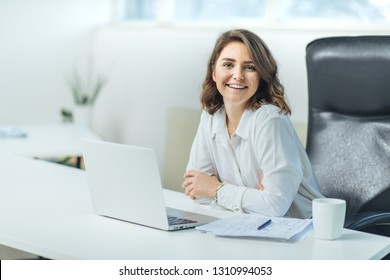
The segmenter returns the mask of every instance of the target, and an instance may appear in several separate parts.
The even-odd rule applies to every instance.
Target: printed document
[[[198,230],[218,236],[233,237],[247,237],[264,238],[282,240],[284,241],[289,240],[311,228],[312,219],[281,218],[273,218],[262,216],[255,214],[240,214],[229,218],[222,219],[197,227]]]

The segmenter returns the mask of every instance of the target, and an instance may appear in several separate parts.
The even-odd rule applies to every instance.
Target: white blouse
[[[317,197],[322,197],[319,191],[317,181],[311,167],[309,159],[298,137],[288,116],[281,114],[276,106],[270,105],[264,105],[256,110],[246,110],[243,115],[236,131],[229,140],[226,124],[226,114],[223,106],[213,115],[203,111],[196,136],[194,140],[187,169],[200,171],[210,175],[215,175],[222,182],[228,182],[218,192],[218,205],[236,212],[258,213],[269,216],[289,216],[301,218],[311,218],[311,200]],[[262,191],[257,188],[261,183],[266,188]]]

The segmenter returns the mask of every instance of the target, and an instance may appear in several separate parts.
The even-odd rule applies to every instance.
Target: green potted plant
[[[96,74],[94,71],[93,63],[92,59],[89,59],[86,67],[85,71],[80,71],[80,69],[76,68],[74,70],[67,80],[70,89],[72,93],[74,103],[74,107],[73,111],[63,108],[61,110],[61,114],[64,121],[73,122],[79,123],[87,125],[90,123],[90,119],[93,105],[107,82],[107,78],[100,74]]]

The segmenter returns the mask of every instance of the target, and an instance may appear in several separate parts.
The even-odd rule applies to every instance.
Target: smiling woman
[[[316,179],[305,151],[289,119],[290,109],[285,99],[284,89],[279,80],[276,62],[266,44],[253,32],[242,29],[226,31],[218,38],[208,63],[206,77],[203,83],[201,98],[204,111],[192,147],[189,161],[182,186],[189,197],[202,203],[208,202],[213,207],[222,207],[237,212],[254,212],[269,216],[290,216],[304,218],[311,218],[311,202],[314,198],[321,197]]]

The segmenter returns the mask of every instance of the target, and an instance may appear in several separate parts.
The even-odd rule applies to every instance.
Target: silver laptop
[[[91,198],[94,210],[97,214],[163,230],[175,230],[194,227],[203,224],[216,220],[216,218],[166,207],[160,177],[157,160],[154,150],[147,148],[131,146],[120,144],[101,141],[89,140],[83,140],[82,144],[85,166],[87,174]]]

